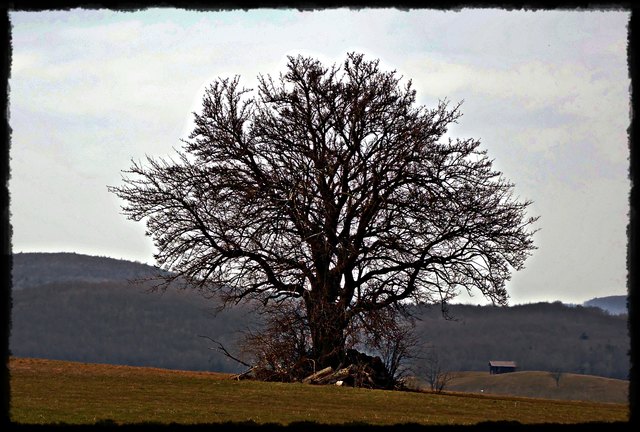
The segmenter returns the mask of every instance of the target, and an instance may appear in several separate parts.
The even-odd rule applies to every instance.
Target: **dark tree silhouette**
[[[556,384],[556,387],[559,387],[559,383],[563,375],[563,373],[562,369],[558,368],[554,368],[550,373],[551,377],[552,377]]]
[[[206,90],[201,114],[195,114],[195,128],[175,159],[146,158],[146,163],[136,162],[125,172],[124,185],[109,189],[127,202],[122,211],[130,219],[145,222],[157,249],[155,259],[160,266],[175,273],[166,279],[179,278],[202,290],[222,296],[225,304],[256,299],[265,304],[299,303],[310,337],[310,356],[318,368],[338,365],[344,358],[349,325],[385,308],[401,308],[407,302],[446,303],[462,290],[478,290],[495,304],[506,304],[508,297],[505,286],[512,270],[519,270],[534,248],[532,237],[535,219],[525,216],[529,201],[519,201],[513,194],[513,185],[496,170],[476,139],[444,139],[448,127],[460,117],[459,104],[451,107],[445,99],[432,109],[417,105],[410,80],[404,85],[394,71],[381,71],[377,60],[367,61],[360,54],[350,53],[342,65],[324,66],[315,59],[301,56],[289,57],[285,73],[276,78],[260,75],[257,92],[239,87],[239,78],[218,80]]]

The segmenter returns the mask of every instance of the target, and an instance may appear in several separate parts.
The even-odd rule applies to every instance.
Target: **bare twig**
[[[217,344],[217,348],[209,348],[212,349],[217,349],[223,352],[224,355],[241,364],[247,367],[252,368],[252,365],[249,364],[241,360],[229,353],[227,349],[223,346],[221,342],[215,340],[207,336],[201,335],[197,336],[202,337],[208,339],[214,343]]]

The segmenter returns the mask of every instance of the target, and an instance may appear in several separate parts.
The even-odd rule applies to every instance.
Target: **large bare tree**
[[[382,71],[377,60],[369,61],[360,54],[350,52],[342,65],[323,66],[318,60],[303,56],[289,57],[285,72],[276,78],[259,75],[257,92],[239,86],[239,78],[217,80],[205,92],[201,114],[195,114],[195,129],[174,158],[151,158],[133,164],[125,173],[122,186],[109,189],[127,202],[122,211],[130,220],[144,221],[157,249],[155,257],[159,265],[197,288],[218,294],[226,304],[256,299],[268,306],[296,302],[308,328],[312,358],[318,367],[335,366],[343,359],[349,325],[385,308],[399,307],[408,302],[445,304],[462,290],[477,290],[496,304],[506,304],[508,296],[504,285],[513,270],[520,270],[533,249],[534,219],[525,214],[530,203],[513,196],[514,185],[497,172],[477,139],[446,139],[447,128],[460,117],[459,106],[441,100],[436,108],[419,107],[410,80],[403,84],[395,71]]]

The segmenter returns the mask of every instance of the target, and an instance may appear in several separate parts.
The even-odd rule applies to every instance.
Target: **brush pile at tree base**
[[[345,360],[335,368],[330,366],[306,375],[300,375],[303,370],[295,368],[285,371],[266,370],[257,367],[253,367],[244,373],[234,376],[234,379],[249,379],[269,381],[296,382],[318,385],[337,385],[368,388],[385,389],[399,388],[400,384],[387,371],[380,357],[374,357],[351,349],[347,351]]]

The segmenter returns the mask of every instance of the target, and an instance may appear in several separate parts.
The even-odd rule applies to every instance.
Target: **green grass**
[[[16,423],[37,424],[65,423],[70,424],[93,424],[100,421],[111,420],[118,424],[151,422],[156,423],[206,423],[245,422],[290,424],[305,421],[321,423],[341,424],[354,422],[385,425],[404,423],[437,424],[474,424],[487,421],[515,421],[528,424],[547,423],[628,422],[629,405],[462,394],[435,394],[359,389],[333,386],[315,386],[296,383],[290,384],[231,380],[227,374],[178,371],[33,359],[10,359],[11,387],[11,420]]]

